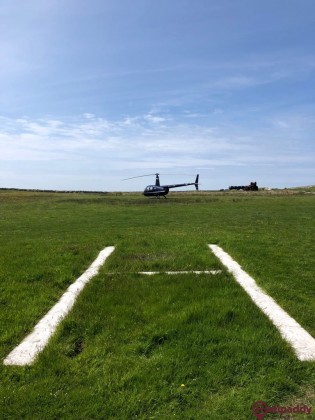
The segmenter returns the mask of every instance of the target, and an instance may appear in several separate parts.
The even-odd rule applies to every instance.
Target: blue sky
[[[199,172],[202,189],[217,189],[257,181],[259,186],[286,187],[315,184],[315,4],[314,0],[91,0],[30,0],[26,2],[2,0],[0,11],[0,187],[94,190],[141,190],[155,178],[141,178],[124,182],[120,179],[160,171],[162,183],[191,182]]]

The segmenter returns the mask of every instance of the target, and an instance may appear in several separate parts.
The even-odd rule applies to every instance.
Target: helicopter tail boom
[[[199,173],[196,177],[195,182],[187,183],[177,184],[165,185],[162,187],[171,188],[175,188],[185,186],[194,185],[197,191],[198,189],[198,185],[199,177]]]

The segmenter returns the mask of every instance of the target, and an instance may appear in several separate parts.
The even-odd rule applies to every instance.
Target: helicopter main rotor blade
[[[154,173],[150,174],[142,175],[139,176],[131,177],[124,179],[122,179],[122,181],[132,179],[143,177],[151,176],[168,175],[173,176],[182,175],[189,176],[192,174],[182,173]]]
[[[149,174],[138,176],[128,178],[124,179],[122,179],[122,181],[126,180],[133,179],[141,177],[153,176],[154,175],[160,175],[157,173],[153,173],[155,174]]]

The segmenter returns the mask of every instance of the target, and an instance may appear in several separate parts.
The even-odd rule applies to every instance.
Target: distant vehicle
[[[195,186],[196,190],[198,190],[199,174],[197,174],[195,181],[196,182],[178,184],[160,185],[160,181],[158,172],[155,174],[151,174],[138,176],[125,179],[124,180],[137,178],[142,177],[155,175],[156,176],[155,185],[148,185],[145,189],[143,193],[144,196],[149,197],[153,197],[160,198],[162,195],[165,199],[167,194],[168,194],[170,189],[175,188],[186,186],[193,185]]]
[[[235,190],[252,191],[258,191],[258,187],[256,182],[251,182],[250,185],[246,186],[231,186],[230,185],[229,190]]]

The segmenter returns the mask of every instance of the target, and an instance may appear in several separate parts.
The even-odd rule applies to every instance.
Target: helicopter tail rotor
[[[199,175],[198,173],[195,180],[195,184],[194,184],[197,191],[199,190],[198,183],[199,179]]]

